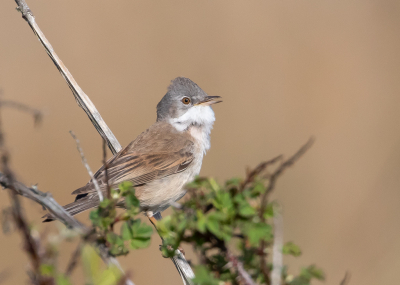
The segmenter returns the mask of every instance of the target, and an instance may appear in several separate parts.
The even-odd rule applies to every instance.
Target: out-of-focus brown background
[[[338,284],[347,270],[351,272],[351,284],[398,284],[398,270],[400,266],[400,95],[400,1],[393,0],[318,1],[314,0],[294,1],[71,1],[29,0],[29,4],[40,26],[61,58],[84,90],[89,95],[120,142],[124,146],[155,121],[155,106],[165,93],[170,80],[178,76],[189,77],[210,94],[223,96],[225,102],[215,106],[216,122],[212,135],[212,148],[205,158],[201,175],[213,175],[221,181],[229,177],[243,175],[245,166],[251,166],[281,153],[290,155],[312,135],[316,137],[316,144],[278,183],[275,196],[284,207],[284,240],[293,240],[300,245],[304,253],[300,258],[286,258],[295,273],[300,266],[315,263],[325,269],[327,276],[326,284]],[[96,170],[101,164],[101,139],[84,113],[76,104],[69,89],[26,23],[16,11],[14,0],[1,0],[0,5],[0,82],[4,98],[28,104],[44,111],[44,120],[40,128],[34,128],[30,116],[9,110],[3,112],[7,144],[11,152],[13,166],[22,182],[39,185],[40,189],[51,192],[62,205],[72,200],[71,191],[87,182],[88,176],[80,160],[75,144],[68,131],[73,130],[79,138],[91,167]],[[180,279],[171,262],[161,257],[158,249],[159,239],[155,236],[150,249],[132,252],[127,258],[120,258],[123,268],[130,270],[135,284],[180,284]],[[11,235],[0,234],[0,269],[10,273],[4,284],[20,284],[26,281],[27,257],[21,250],[21,237],[15,233]],[[32,223],[43,229],[40,219],[43,212],[37,205],[24,201]],[[74,245],[65,244],[62,251],[64,266]],[[6,193],[0,191],[0,206],[5,207],[9,202]],[[87,222],[87,213],[78,217]],[[81,285],[78,272],[74,280]]]

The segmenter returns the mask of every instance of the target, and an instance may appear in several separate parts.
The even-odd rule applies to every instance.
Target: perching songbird
[[[191,181],[200,173],[203,157],[210,146],[210,134],[215,118],[211,105],[222,101],[220,96],[209,96],[195,83],[188,78],[178,77],[172,81],[166,94],[157,105],[157,121],[127,146],[107,161],[107,168],[108,184],[116,189],[122,181],[131,181],[136,191],[136,195],[140,202],[140,208],[150,218],[166,209],[173,203],[183,197],[185,193],[184,185]],[[71,193],[77,195],[75,201],[64,207],[72,216],[99,205],[99,197],[91,180],[86,185]],[[94,175],[103,193],[106,193],[107,185],[104,164]],[[44,223],[55,219],[51,214],[46,214]]]

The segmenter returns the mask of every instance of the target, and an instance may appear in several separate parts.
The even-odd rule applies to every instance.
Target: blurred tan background
[[[216,122],[212,135],[212,148],[205,158],[201,175],[213,175],[220,180],[244,174],[244,168],[282,153],[289,156],[312,135],[316,137],[316,143],[308,153],[279,180],[274,197],[284,206],[284,240],[294,240],[305,252],[300,258],[286,258],[293,271],[314,262],[327,272],[327,284],[339,284],[347,269],[352,274],[350,284],[397,284],[400,265],[400,79],[400,2],[396,0],[305,1],[178,1],[71,1],[29,0],[29,4],[39,25],[77,81],[91,98],[122,145],[126,145],[156,120],[155,106],[165,93],[170,80],[178,76],[189,77],[211,95],[223,95],[224,103],[215,106]],[[29,184],[38,183],[41,190],[51,192],[62,205],[73,200],[69,193],[89,180],[68,130],[73,130],[79,138],[91,167],[96,170],[102,163],[101,139],[82,110],[78,108],[68,87],[20,14],[15,11],[14,0],[1,0],[0,5],[0,84],[4,98],[23,102],[44,111],[44,120],[40,128],[34,128],[30,116],[9,110],[3,112],[7,145],[11,151],[12,165],[21,180]],[[132,252],[127,258],[120,258],[123,267],[131,272],[135,284],[182,284],[170,260],[162,259],[158,250],[159,239],[155,236],[150,249]],[[27,257],[21,250],[21,237],[15,233],[11,235],[0,234],[0,269],[9,273],[3,284],[21,284],[26,282]],[[31,222],[44,229],[40,219],[44,212],[35,204],[25,201]],[[66,243],[61,253],[66,260],[74,246]],[[0,192],[0,206],[5,207],[9,202],[5,192]],[[87,213],[78,217],[87,222]]]

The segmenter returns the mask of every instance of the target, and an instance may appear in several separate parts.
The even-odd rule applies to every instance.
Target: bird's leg
[[[150,221],[156,229],[157,231],[157,220],[153,217],[155,216],[150,216],[152,217],[148,217]]]
[[[158,233],[157,224],[157,220],[156,220],[152,211],[148,211],[146,212],[145,213],[145,214],[148,218],[154,227],[157,231]]]

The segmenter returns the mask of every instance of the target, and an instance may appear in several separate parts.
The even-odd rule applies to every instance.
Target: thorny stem
[[[86,158],[80,145],[80,143],[78,139],[75,135],[74,132],[70,131],[71,136],[72,136],[76,143],[77,148],[80,154],[82,162],[84,165],[90,177],[97,192],[99,199],[100,202],[103,201],[103,195],[96,178],[94,176],[88,163],[87,162]]]

